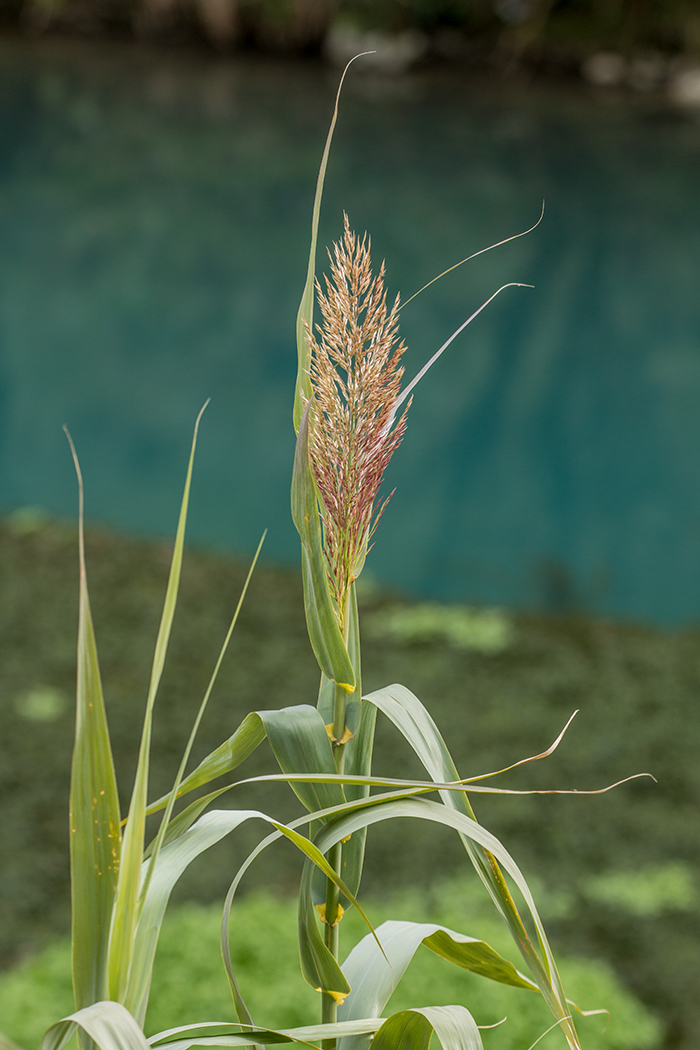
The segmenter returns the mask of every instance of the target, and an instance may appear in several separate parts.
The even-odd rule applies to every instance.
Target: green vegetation
[[[697,957],[700,922],[687,882],[697,889],[700,849],[692,833],[700,784],[697,760],[697,698],[700,694],[699,631],[664,632],[581,617],[559,618],[508,613],[511,643],[499,654],[457,647],[435,633],[408,639],[387,635],[381,624],[383,615],[414,606],[369,587],[362,596],[364,678],[374,690],[400,660],[405,680],[417,691],[429,689],[433,716],[448,727],[453,757],[462,771],[479,773],[545,747],[576,707],[580,710],[560,750],[526,778],[534,786],[595,787],[631,772],[650,770],[659,784],[637,782],[600,797],[480,798],[479,809],[509,842],[524,870],[545,879],[548,922],[560,947],[612,963],[621,979],[662,1018],[665,1034],[661,1046],[693,1050],[700,1014],[692,989],[700,979]],[[0,904],[0,946],[6,967],[68,929],[66,819],[53,803],[67,796],[75,666],[76,574],[75,527],[47,520],[30,532],[11,520],[0,527],[0,571],[5,598],[0,609],[1,687],[0,734],[3,817],[0,828],[4,883]],[[86,537],[93,605],[110,710],[114,756],[122,781],[131,775],[153,635],[164,590],[169,546],[90,529]],[[283,668],[288,695],[300,700],[314,688],[314,672],[300,616],[301,588],[295,573],[259,565],[200,735],[195,758],[204,757],[248,712],[269,704],[277,694],[276,681]],[[165,791],[188,731],[192,699],[203,690],[232,605],[247,571],[240,563],[189,550],[184,563],[180,614],[176,619],[151,770],[154,794]],[[414,879],[428,891],[434,837],[421,828],[412,833],[416,848],[390,832],[369,846],[363,882],[370,893],[386,879],[397,888]],[[219,846],[185,878],[175,897],[220,903],[231,874],[230,854]],[[294,876],[271,851],[260,858],[254,878],[282,898],[294,892]],[[388,729],[377,740],[376,762],[390,774],[415,767]],[[630,911],[621,907],[611,888],[638,884],[647,874],[668,896],[640,917],[647,889],[637,887]],[[239,804],[260,805],[262,791],[253,785],[236,793]],[[440,842],[447,871],[461,861],[449,842]],[[42,719],[33,718],[36,694],[52,697]],[[276,812],[291,816],[291,806],[280,785],[275,802]],[[562,906],[553,884],[567,887],[575,902]],[[253,846],[254,835],[245,832],[237,841],[241,851]],[[251,775],[263,772],[262,756],[249,759]],[[685,864],[681,871],[660,867],[669,857]],[[579,882],[585,870],[594,875],[585,892]],[[36,631],[43,639],[39,651],[32,643]]]
[[[248,895],[234,910],[233,959],[254,1017],[264,1018],[271,1027],[314,1023],[317,1005],[315,993],[299,979],[294,900],[257,892]],[[164,924],[156,960],[146,1032],[153,1032],[204,1017],[220,1020],[236,1019],[218,950],[221,907],[186,904],[172,911]],[[536,996],[524,996],[449,966],[427,951],[418,953],[391,1001],[390,1010],[406,1009],[413,1003],[471,1002],[479,1023],[495,1024],[507,1016],[509,1021],[487,1036],[489,1046],[503,1050],[524,1050],[547,1028],[546,1012]],[[46,1027],[71,1008],[70,943],[64,940],[54,943],[10,973],[0,976],[0,1012],[7,1034],[23,1046],[37,1047]],[[611,1018],[594,1016],[581,1022],[582,1037],[600,1050],[650,1050],[657,1045],[661,1026],[621,986],[607,966],[599,961],[562,958],[562,974],[578,1000],[592,1005],[605,1004]],[[456,920],[461,928],[473,930],[501,950],[508,950],[500,925],[455,879],[435,884],[429,893],[396,892],[387,899],[367,900],[367,907],[375,925],[391,917],[404,917],[423,922]],[[346,933],[350,945],[366,932],[356,914],[350,911]],[[540,1044],[544,1049],[558,1045],[555,1032]]]
[[[620,979],[662,1018],[664,1047],[693,1050],[700,1017],[692,990],[700,979],[697,958],[700,918],[691,892],[697,895],[700,848],[692,830],[700,787],[694,732],[700,679],[698,630],[664,632],[584,618],[554,618],[508,613],[512,640],[499,654],[458,647],[437,634],[401,640],[379,629],[383,615],[412,605],[369,586],[362,597],[364,678],[368,689],[376,688],[400,661],[406,681],[418,692],[428,690],[437,723],[449,727],[450,744],[458,769],[478,773],[544,749],[576,707],[581,709],[560,749],[544,765],[519,775],[533,786],[597,787],[633,771],[652,771],[659,784],[636,782],[599,797],[506,797],[478,799],[478,810],[507,840],[522,869],[543,879],[545,917],[559,947],[613,964]],[[76,602],[75,527],[47,520],[31,532],[8,523],[0,527],[0,570],[5,598],[0,609],[2,794],[4,813],[0,828],[5,884],[0,903],[0,942],[4,966],[10,966],[68,929],[67,825],[54,800],[67,797],[74,681]],[[115,759],[121,782],[131,776],[154,632],[165,583],[169,546],[90,529],[87,538],[95,621],[110,712]],[[302,592],[295,573],[259,565],[202,729],[195,759],[205,756],[248,712],[272,704],[283,669],[287,695],[300,701],[314,688],[314,669],[299,612]],[[152,765],[153,793],[166,791],[189,728],[192,699],[202,692],[246,569],[235,561],[188,550],[183,567],[180,615],[176,618]],[[436,836],[419,827],[412,832],[412,848],[388,826],[380,841],[370,841],[363,882],[370,895],[387,880],[398,889],[415,879],[428,892]],[[231,875],[231,852],[219,846],[184,879],[175,897],[220,903]],[[294,873],[270,850],[255,867],[255,881],[283,899],[294,892]],[[383,727],[376,744],[376,764],[393,775],[416,767],[390,730]],[[29,720],[24,699],[36,691],[53,696],[53,719]],[[446,872],[460,864],[459,851],[438,835]],[[263,790],[252,785],[236,794],[240,805],[261,806]],[[641,916],[650,883],[665,896]],[[246,831],[237,840],[237,857],[251,849],[256,836]],[[280,816],[292,811],[281,785],[273,803]],[[245,770],[252,775],[264,772],[264,757],[255,753]],[[631,881],[634,903],[627,909],[619,903]],[[32,642],[35,631],[44,642],[37,651]],[[566,901],[554,886],[567,888]]]

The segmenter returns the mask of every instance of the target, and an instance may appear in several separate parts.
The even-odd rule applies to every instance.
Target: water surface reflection
[[[456,271],[408,306],[402,319],[410,374],[494,288],[511,279],[536,285],[507,291],[465,334],[421,385],[389,480],[398,490],[384,517],[370,565],[377,578],[411,591],[447,598],[561,609],[579,606],[668,624],[700,616],[700,122],[647,103],[633,107],[566,92],[472,82],[441,72],[376,83],[359,73],[349,80],[328,179],[321,234],[326,243],[340,234],[344,208],[356,229],[371,231],[376,259],[386,258],[389,288],[405,296],[468,252],[531,225],[546,198],[546,217],[536,232]],[[323,68],[158,54],[109,46],[5,41],[0,56],[0,504],[5,511],[28,503],[73,515],[75,488],[61,424],[69,424],[84,464],[89,516],[141,532],[170,534],[176,514],[192,422],[201,403],[211,394],[198,456],[190,536],[199,542],[248,553],[268,525],[267,558],[295,562],[298,548],[288,512],[294,317],[303,279],[313,185],[336,76]]]

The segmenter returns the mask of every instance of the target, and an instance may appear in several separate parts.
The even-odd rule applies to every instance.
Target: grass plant
[[[445,1050],[482,1050],[482,1035],[473,1014],[461,1003],[386,1008],[420,947],[479,978],[536,995],[550,1013],[550,1027],[571,1050],[582,1048],[573,1015],[579,1008],[568,999],[537,905],[522,871],[500,840],[476,820],[470,795],[513,793],[490,784],[495,773],[460,778],[444,739],[426,707],[405,685],[393,684],[366,694],[362,691],[359,619],[356,586],[386,501],[377,497],[383,476],[400,441],[416,383],[483,306],[468,318],[403,389],[398,299],[388,308],[382,270],[374,277],[368,238],[357,238],[346,219],[344,234],[331,256],[331,273],[322,292],[315,278],[316,240],[325,172],[337,111],[337,101],[317,183],[307,278],[297,322],[298,375],[293,414],[297,438],[292,478],[292,515],[301,540],[305,617],[321,680],[316,703],[249,712],[232,734],[186,775],[194,741],[250,580],[248,576],[170,791],[149,805],[149,771],[154,712],[172,631],[183,561],[185,530],[199,417],[195,428],[163,610],[157,635],[132,792],[126,817],[122,816],[89,599],[83,529],[83,488],[76,454],[80,499],[80,599],[76,730],[71,779],[72,978],[75,1010],[47,1029],[41,1050],[61,1050],[77,1031],[82,1050],[123,1048],[265,1045],[284,1041],[323,1046],[325,1050],[426,1050],[435,1034]],[[171,892],[192,861],[251,821],[262,823],[265,835],[236,869],[224,905],[219,946],[237,1020],[205,1019],[144,1036],[157,944]],[[455,832],[492,905],[508,931],[526,973],[484,939],[437,922],[389,919],[376,927],[358,900],[368,829],[395,820],[426,822]],[[264,851],[282,839],[302,857],[297,923],[301,975],[320,996],[320,1022],[273,1028],[267,1018],[256,1019],[238,978],[234,900],[244,876]],[[288,784],[302,807],[301,815],[285,822],[258,808],[209,808],[216,800],[249,781]],[[403,739],[425,770],[421,778],[378,776],[371,765],[378,713]],[[266,740],[280,772],[240,779],[237,769]],[[353,908],[366,931],[341,962],[341,920]],[[557,748],[564,730],[553,745],[498,772],[545,758]],[[205,787],[207,791],[176,812],[178,800]],[[323,322],[314,328],[312,307],[317,293]],[[158,815],[157,830],[149,843],[146,818]],[[211,791],[208,786],[224,776],[229,782]],[[450,889],[457,902],[468,887]]]

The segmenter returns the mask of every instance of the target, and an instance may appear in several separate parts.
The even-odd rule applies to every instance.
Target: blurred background
[[[62,423],[75,439],[85,478],[91,584],[117,763],[127,789],[193,422],[208,396],[196,464],[182,607],[156,740],[154,793],[168,784],[237,596],[245,564],[266,527],[265,554],[201,739],[201,754],[218,744],[250,709],[313,701],[316,686],[295,571],[299,543],[288,515],[295,315],[304,279],[315,178],[342,63],[360,50],[374,49],[348,76],[326,184],[319,243],[339,238],[345,210],[354,229],[371,234],[375,264],[386,260],[388,289],[405,299],[454,262],[534,225],[545,201],[544,219],[532,233],[467,263],[408,303],[402,318],[407,379],[494,290],[511,281],[535,286],[507,289],[456,341],[419,386],[386,486],[394,489],[363,579],[366,686],[401,679],[427,703],[445,730],[464,774],[500,767],[547,746],[576,707],[581,711],[558,755],[508,786],[593,788],[642,770],[658,778],[591,799],[519,798],[479,804],[486,821],[559,902],[550,921],[564,949],[611,962],[622,982],[659,1018],[654,1050],[694,1049],[698,1022],[698,807],[700,554],[700,10],[695,2],[560,0],[356,0],[5,0],[0,6],[0,608],[0,789],[3,796],[0,961],[10,968],[68,927],[66,816],[76,616],[75,481]],[[431,840],[415,849],[388,838],[369,852],[368,885],[429,879]],[[182,888],[182,897],[220,901],[231,874],[231,857],[223,850]],[[379,740],[377,767],[402,775],[411,765],[387,732]],[[290,892],[294,882],[271,860],[259,879],[276,891]],[[447,845],[445,872],[459,863],[458,846]]]

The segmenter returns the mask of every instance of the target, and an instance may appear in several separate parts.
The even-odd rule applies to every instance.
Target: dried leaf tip
[[[321,498],[324,546],[331,589],[342,628],[350,585],[360,575],[374,530],[389,497],[377,508],[375,502],[385,469],[404,434],[409,401],[399,419],[395,418],[403,371],[401,360],[405,347],[398,334],[399,297],[389,310],[384,285],[384,264],[376,277],[372,274],[369,237],[365,234],[361,240],[351,231],[346,214],[343,238],[329,252],[331,275],[325,279],[325,294],[317,281],[317,294],[323,321],[315,334],[307,329],[310,352],[310,376],[312,392],[309,444],[311,465]]]

